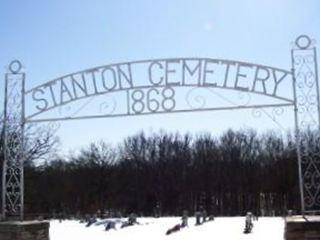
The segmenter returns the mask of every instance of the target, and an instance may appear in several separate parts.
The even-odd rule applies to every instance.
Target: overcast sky
[[[262,64],[290,70],[291,66],[290,51],[297,36],[306,34],[320,42],[320,0],[244,0],[240,1],[228,0],[163,0],[159,1],[145,0],[92,0],[88,1],[64,0],[30,0],[26,1],[10,0],[2,0],[0,4],[0,73],[3,77],[9,62],[14,59],[19,59],[23,64],[26,74],[26,88],[28,89],[63,75],[93,67],[118,62],[158,58],[187,57],[204,57],[230,59]],[[238,111],[171,114],[62,122],[58,134],[61,138],[63,150],[76,149],[93,141],[101,139],[114,144],[118,143],[125,137],[142,130],[148,132],[160,130],[186,132],[194,134],[207,131],[217,135],[229,127],[235,129],[252,127],[259,130],[269,128],[279,129],[279,126],[265,116],[257,120],[248,110]],[[284,117],[278,120],[285,129],[293,126],[292,120],[293,112],[289,109]],[[0,88],[0,101],[2,111],[4,76]]]

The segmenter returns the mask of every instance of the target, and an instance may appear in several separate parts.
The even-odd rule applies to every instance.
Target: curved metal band
[[[269,66],[265,65],[250,63],[242,61],[229,60],[225,59],[200,58],[161,58],[159,59],[152,59],[144,60],[130,61],[111,64],[103,65],[83,70],[64,75],[60,77],[56,78],[45,83],[32,88],[32,89],[27,90],[26,93],[27,94],[38,88],[43,87],[53,82],[58,81],[63,78],[65,78],[78,74],[89,72],[91,72],[98,69],[119,66],[128,64],[133,65],[131,64],[136,64],[166,61],[176,61],[180,60],[189,61],[197,61],[202,60],[211,61],[215,61],[228,64],[231,65],[238,64],[256,67],[267,68],[278,71],[283,72],[287,74],[292,75],[292,72],[288,70]]]

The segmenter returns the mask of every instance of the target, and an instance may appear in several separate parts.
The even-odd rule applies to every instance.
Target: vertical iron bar
[[[127,99],[127,114],[130,115],[131,114],[130,107],[130,90],[128,90],[126,91],[127,95],[126,93],[127,97],[126,95]]]
[[[7,104],[8,84],[8,77],[6,73],[5,78],[5,88],[4,109],[3,128],[3,142],[4,156],[2,170],[2,216],[4,221],[6,218],[6,181],[7,163],[7,155],[6,157],[7,151],[6,153],[7,139],[7,114],[8,110],[7,109]]]
[[[24,217],[24,171],[25,145],[25,141],[24,137],[25,133],[24,134],[25,126],[25,73],[23,73],[22,81],[21,94],[21,146],[20,165],[21,163],[20,169],[21,173],[20,174],[20,195],[21,193],[20,200],[20,221],[23,221]]]
[[[318,72],[317,56],[317,52],[315,46],[313,49],[314,55],[313,53],[315,68],[315,79],[317,91],[317,102],[318,118],[318,128],[320,131],[320,96],[319,89]]]
[[[302,172],[301,159],[300,142],[301,144],[299,125],[297,101],[296,90],[296,80],[295,73],[296,73],[294,65],[294,57],[293,48],[291,51],[292,76],[293,87],[294,105],[294,111],[295,131],[295,136],[296,148],[298,160],[298,164],[299,182],[300,197],[301,207],[301,212],[303,216],[305,213],[304,197],[303,186],[303,179]]]

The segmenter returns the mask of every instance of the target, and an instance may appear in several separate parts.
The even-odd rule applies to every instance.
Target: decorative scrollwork
[[[3,175],[5,176],[4,181],[4,189],[2,189],[3,203],[2,210],[5,216],[18,217],[22,218],[23,210],[23,193],[22,189],[23,183],[23,172],[24,150],[24,118],[22,114],[24,110],[24,98],[23,94],[24,84],[24,74],[22,71],[22,65],[18,60],[14,60],[9,65],[5,81],[6,95],[4,121],[4,158]]]
[[[252,110],[252,116],[255,118],[261,118],[263,113],[262,111],[263,110],[259,108],[255,108],[253,109]]]
[[[47,127],[48,127],[49,131],[53,134],[56,134],[60,128],[61,126],[62,125],[58,122],[54,121],[55,122],[50,122]]]
[[[107,96],[105,100],[104,98],[104,101],[100,104],[99,108],[99,112],[105,115],[107,114],[111,114],[115,111],[117,106],[117,102],[115,98],[110,96]]]
[[[250,104],[251,100],[251,94],[247,92],[238,92],[238,101],[237,101],[239,106],[248,106]]]
[[[187,104],[190,109],[203,109],[207,107],[209,107],[208,100],[209,95],[208,94],[212,95],[222,100],[226,103],[231,107],[244,107],[250,105],[251,101],[251,94],[248,92],[244,91],[240,91],[236,93],[235,97],[236,98],[231,100],[224,95],[216,91],[212,88],[200,88],[196,87],[198,88],[193,88],[187,92],[186,96],[186,100]],[[205,94],[203,93],[206,92]]]
[[[188,105],[190,109],[201,109],[205,107],[207,102],[206,97],[197,93],[198,88],[193,88],[187,92],[186,99],[187,105]]]
[[[277,107],[272,109],[272,114],[274,120],[275,118],[284,114],[284,108],[282,107]]]
[[[319,128],[319,91],[315,51],[312,47],[314,43],[307,35],[301,35],[296,40],[292,55],[293,59],[293,65],[296,83],[295,87],[297,115],[296,117],[297,131],[297,142],[298,146],[299,162],[301,170],[300,177],[300,182],[303,187],[300,191],[303,197],[302,204],[303,211],[320,211],[320,204],[319,200],[320,196],[320,166],[319,162],[320,158],[319,143],[314,141],[320,137]]]
[[[278,118],[284,115],[285,111],[284,107],[274,107],[270,109],[272,110],[270,111],[269,111],[266,109],[260,108],[256,108],[252,109],[252,116],[255,118],[261,118],[263,115],[267,117],[271,120],[281,129],[285,131],[286,131],[286,127],[282,125],[281,121],[278,121]]]

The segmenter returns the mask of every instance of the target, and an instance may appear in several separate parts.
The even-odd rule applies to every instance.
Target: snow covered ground
[[[189,218],[189,227],[184,228],[177,232],[170,235],[164,235],[168,229],[181,222],[180,218],[176,217],[171,217],[169,218],[138,218],[140,225],[131,226],[126,228],[120,229],[120,224],[116,225],[117,230],[104,231],[104,225],[93,225],[89,227],[85,227],[85,224],[70,220],[59,223],[58,221],[54,220],[50,222],[50,240],[137,240],[142,240],[146,239],[151,240],[161,240],[165,239],[172,240],[243,240],[282,240],[284,233],[284,219],[277,217],[264,217],[254,222],[253,230],[251,234],[243,234],[245,219],[244,217],[217,217],[214,221],[206,223],[200,226],[195,226],[195,218]]]

